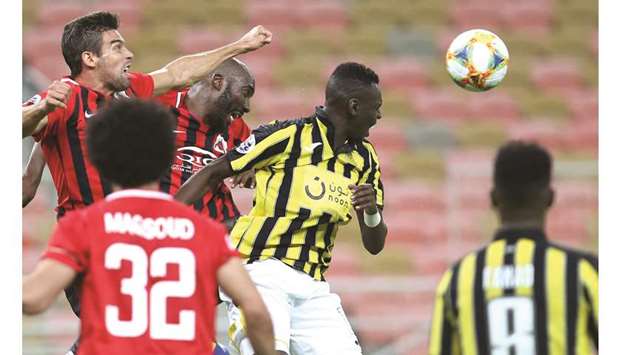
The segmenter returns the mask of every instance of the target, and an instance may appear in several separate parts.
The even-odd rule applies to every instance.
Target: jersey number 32
[[[189,310],[181,310],[179,314],[179,322],[172,324],[166,322],[167,309],[166,305],[168,297],[190,297],[195,293],[196,281],[195,271],[196,267],[194,254],[187,248],[167,247],[159,248],[152,252],[150,259],[144,249],[138,246],[124,243],[114,243],[107,248],[105,254],[105,269],[120,270],[122,260],[130,262],[132,267],[131,277],[121,279],[120,292],[131,297],[131,320],[119,320],[119,306],[107,304],[105,310],[105,325],[110,334],[119,337],[139,337],[146,333],[148,328],[150,339],[171,340],[193,340],[195,336],[195,311]],[[158,281],[151,286],[150,293],[147,289],[148,277],[165,277],[167,264],[178,264],[179,279],[174,281]]]

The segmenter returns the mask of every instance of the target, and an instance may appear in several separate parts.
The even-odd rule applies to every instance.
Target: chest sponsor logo
[[[211,163],[211,162],[227,152],[227,143],[221,135],[218,135],[211,151],[195,146],[186,146],[177,149],[176,157],[178,161],[171,167],[176,170],[193,173]]]
[[[351,194],[349,190],[332,182],[326,184],[319,176],[315,176],[311,181],[305,184],[304,189],[307,196],[311,199],[316,201],[325,199],[328,202],[338,206],[344,210],[348,210],[350,206]]]

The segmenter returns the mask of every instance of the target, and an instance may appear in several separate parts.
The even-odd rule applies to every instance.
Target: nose
[[[128,59],[132,59],[134,55],[128,48],[124,48],[126,49],[126,58]]]

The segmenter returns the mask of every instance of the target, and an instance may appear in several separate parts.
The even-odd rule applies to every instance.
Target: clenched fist
[[[41,101],[44,106],[44,110],[49,113],[60,107],[66,109],[66,105],[69,99],[71,89],[69,85],[61,81],[55,80],[50,85],[47,90],[47,96]]]
[[[261,24],[253,28],[243,36],[237,41],[248,51],[252,51],[262,47],[272,41],[272,33],[265,28]]]

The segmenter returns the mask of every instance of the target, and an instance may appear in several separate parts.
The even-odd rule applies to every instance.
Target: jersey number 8
[[[502,297],[489,302],[487,311],[489,324],[489,337],[492,355],[506,355],[513,354],[518,355],[535,354],[534,307],[532,299],[524,297]]]
[[[110,334],[119,337],[135,337],[142,336],[149,329],[150,338],[164,340],[193,340],[195,336],[195,311],[181,310],[179,314],[179,323],[173,324],[166,322],[166,302],[168,297],[190,297],[194,294],[196,283],[194,254],[186,248],[169,247],[159,248],[154,251],[149,258],[144,250],[139,246],[122,243],[114,243],[107,248],[105,254],[105,268],[113,270],[120,269],[122,259],[130,262],[132,266],[132,277],[122,279],[121,283],[120,292],[131,297],[131,320],[119,320],[119,307],[115,305],[105,305],[105,325]],[[149,293],[147,286],[148,277],[165,277],[167,264],[177,264],[179,269],[179,279],[175,281],[158,281],[153,284]]]

